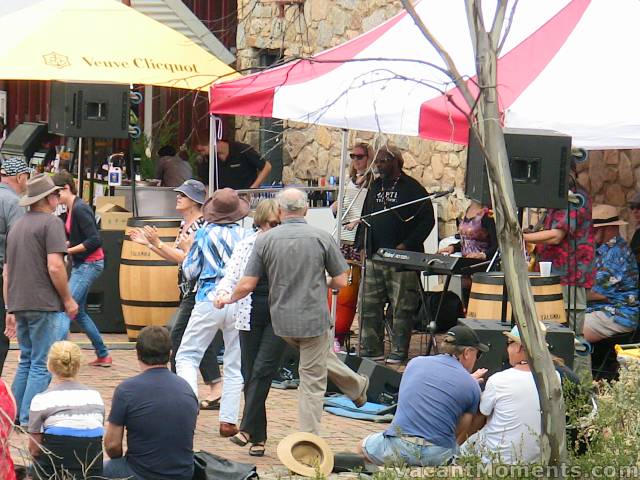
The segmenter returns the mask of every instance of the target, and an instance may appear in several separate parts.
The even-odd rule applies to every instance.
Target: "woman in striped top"
[[[30,434],[29,451],[34,458],[32,477],[37,479],[62,478],[100,478],[102,474],[102,443],[105,407],[99,392],[87,387],[77,381],[82,355],[80,348],[70,341],[60,341],[53,344],[49,352],[47,367],[54,378],[46,391],[35,396],[31,404],[28,430]]]

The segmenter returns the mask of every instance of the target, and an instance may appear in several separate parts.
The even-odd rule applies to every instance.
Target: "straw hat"
[[[225,224],[234,223],[246,217],[250,209],[248,202],[244,199],[239,197],[236,191],[230,188],[225,188],[215,191],[212,197],[205,202],[203,209],[203,215],[205,220],[212,223]]]
[[[628,222],[621,220],[620,221],[618,209],[614,206],[603,204],[595,205],[592,210],[592,215],[593,227],[616,226],[626,225]]]
[[[316,477],[316,469],[323,475],[326,476],[332,472],[334,464],[334,455],[326,441],[318,436],[311,433],[303,432],[298,432],[290,435],[281,440],[277,447],[277,455],[280,461],[293,473],[307,477]]]
[[[20,199],[19,204],[22,206],[29,206],[44,198],[50,194],[61,189],[61,187],[56,186],[49,175],[40,174],[27,181],[27,191],[25,196]]]

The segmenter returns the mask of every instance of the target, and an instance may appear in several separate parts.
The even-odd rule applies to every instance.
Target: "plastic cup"
[[[552,262],[539,262],[540,272],[540,276],[544,277],[548,277],[552,274],[551,273]]]

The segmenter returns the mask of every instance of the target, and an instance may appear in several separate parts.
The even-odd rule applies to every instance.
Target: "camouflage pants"
[[[406,356],[419,303],[418,276],[413,272],[399,272],[393,267],[367,260],[364,284],[364,299],[361,316],[362,330],[360,341],[364,356],[376,356],[384,353],[384,332],[383,310],[385,303],[389,302],[393,320],[393,352],[400,355]]]

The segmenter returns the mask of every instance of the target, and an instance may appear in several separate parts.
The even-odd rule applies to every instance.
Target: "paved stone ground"
[[[256,464],[261,475],[282,472],[275,450],[279,441],[287,435],[296,431],[297,423],[297,391],[272,389],[267,402],[267,413],[269,421],[269,436],[265,457],[249,457],[247,447],[238,447],[218,434],[218,411],[201,411],[198,419],[195,438],[195,448],[205,450],[233,460]],[[101,394],[108,414],[114,389],[123,380],[139,373],[133,344],[127,342],[126,335],[109,334],[105,336],[105,341],[113,347],[111,351],[114,363],[112,368],[99,368],[83,365],[80,372],[79,381],[98,390]],[[325,413],[322,420],[323,428],[323,437],[327,439],[334,452],[355,451],[356,443],[370,433],[383,430],[386,426],[368,422],[351,420]],[[25,463],[20,461],[26,450],[26,434],[13,435],[11,441],[16,463]],[[13,378],[18,360],[18,350],[12,348],[7,359],[3,376],[9,384]],[[83,334],[71,334],[71,340],[79,342],[83,348],[85,364],[94,358],[92,348]],[[415,335],[412,345],[412,356],[420,350],[420,336]]]

